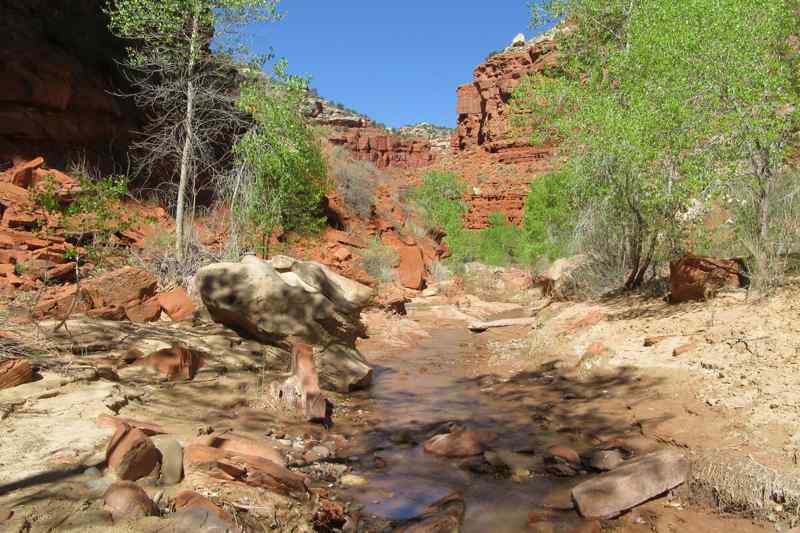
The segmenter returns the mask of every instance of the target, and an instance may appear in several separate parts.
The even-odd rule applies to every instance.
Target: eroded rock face
[[[117,61],[124,53],[124,44],[114,39],[108,30],[108,22],[102,10],[103,0],[79,0],[55,3],[44,0],[27,0],[23,2],[3,1],[0,5],[0,35],[4,35],[0,55],[0,162],[43,154],[57,164],[63,164],[71,153],[83,152],[91,159],[96,155],[108,156],[110,140],[114,141],[113,149],[124,151],[128,141],[129,132],[137,127],[137,114],[131,103],[112,95],[119,90]]]
[[[540,161],[549,158],[549,149],[531,149],[526,139],[517,139],[512,131],[508,103],[514,90],[525,75],[543,71],[546,67],[554,64],[557,59],[554,42],[550,37],[524,46],[518,46],[499,54],[494,55],[475,69],[473,82],[459,87],[457,93],[457,128],[453,138],[453,147],[456,151],[474,147],[480,147],[490,152],[505,154],[507,161]]]
[[[357,159],[371,161],[380,169],[389,168],[401,168],[412,169],[427,166],[434,162],[435,157],[429,140],[420,138],[411,138],[394,135],[386,130],[368,126],[342,129],[330,135],[328,139],[332,144],[344,147]]]
[[[218,263],[203,268],[197,274],[196,285],[204,304],[215,321],[237,329],[256,339],[273,342],[292,336],[300,338],[316,346],[319,350],[316,360],[322,386],[344,392],[370,384],[372,370],[355,348],[356,339],[365,335],[365,328],[360,318],[360,312],[369,302],[373,294],[370,288],[340,276],[319,263],[298,261],[280,255],[267,262],[254,257],[247,257],[239,263]]]

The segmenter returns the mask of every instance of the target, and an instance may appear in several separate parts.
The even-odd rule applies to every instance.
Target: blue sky
[[[524,0],[497,0],[490,2],[475,0],[410,0],[398,1],[376,0],[281,0],[281,7],[287,14],[282,21],[256,28],[252,46],[259,54],[273,48],[278,57],[287,58],[290,72],[312,78],[312,84],[324,98],[340,102],[392,127],[423,121],[451,127],[455,124],[456,86],[471,81],[473,70],[491,51],[507,47],[518,32],[523,32],[530,38],[528,1]]]

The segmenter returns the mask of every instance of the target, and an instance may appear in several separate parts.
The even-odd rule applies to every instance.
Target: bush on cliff
[[[492,213],[489,218],[489,227],[483,230],[467,230],[464,226],[464,218],[467,212],[467,203],[463,200],[468,187],[459,175],[451,172],[431,171],[423,175],[422,182],[413,192],[414,203],[421,212],[425,223],[431,233],[445,234],[444,239],[451,253],[449,262],[457,264],[472,261],[477,261],[495,266],[502,266],[514,263],[526,262],[528,258],[520,230],[508,222],[506,216],[501,213]]]

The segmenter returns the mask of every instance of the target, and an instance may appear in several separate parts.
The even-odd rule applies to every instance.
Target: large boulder
[[[738,288],[746,285],[745,267],[742,261],[738,259],[726,259],[691,255],[687,255],[670,263],[670,282],[671,288],[670,303],[679,303],[694,300],[705,300],[715,296],[718,291],[724,288]]]
[[[317,346],[316,362],[322,387],[345,392],[368,385],[373,372],[361,354],[355,349],[355,340],[366,335],[366,329],[360,318],[360,311],[372,300],[372,289],[337,274],[319,263],[299,261],[280,255],[268,261],[249,256],[239,263],[220,263],[209,265],[198,272],[195,283],[203,303],[213,320],[231,327],[251,337],[266,342],[280,341],[288,337],[297,337]]]

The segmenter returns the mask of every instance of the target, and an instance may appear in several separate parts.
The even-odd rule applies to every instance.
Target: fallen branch
[[[538,323],[538,319],[535,317],[530,317],[526,318],[506,319],[494,320],[496,321],[480,322],[480,321],[469,324],[468,328],[474,332],[482,332],[492,328],[520,326],[532,326]]]

